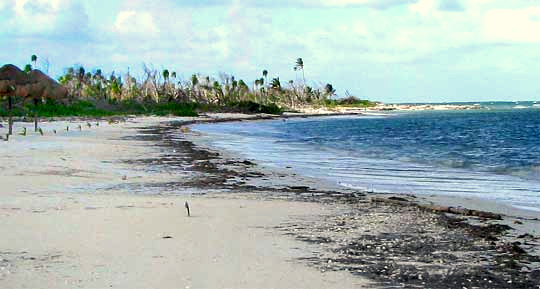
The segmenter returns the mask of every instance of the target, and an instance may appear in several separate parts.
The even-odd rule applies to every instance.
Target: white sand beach
[[[120,140],[121,137],[135,133],[134,127],[156,124],[165,118],[143,118],[117,124],[100,123],[98,128],[93,121],[90,128],[83,122],[57,122],[41,124],[45,132],[45,137],[31,132],[26,136],[15,135],[10,141],[0,143],[0,197],[0,287],[5,288],[290,288],[360,288],[369,281],[345,272],[324,272],[297,262],[295,258],[312,256],[314,248],[277,232],[274,228],[292,216],[314,217],[326,213],[324,206],[313,203],[236,199],[223,197],[192,196],[187,191],[185,196],[140,196],[121,189],[98,190],[118,183],[162,181],[176,176],[165,173],[145,174],[135,168],[117,161],[156,153],[159,148],[143,145],[135,140]],[[184,201],[190,202],[192,217],[186,217]],[[20,131],[21,123],[17,123],[15,131]],[[71,128],[69,132],[64,129],[68,124]]]
[[[26,136],[16,134],[7,142],[0,142],[0,262],[0,288],[355,288],[384,288],[391,284],[398,286],[427,286],[433,288],[459,288],[471,284],[483,284],[490,289],[506,283],[520,289],[521,284],[535,284],[539,266],[535,258],[523,253],[515,253],[517,240],[531,253],[537,246],[538,221],[521,218],[517,210],[501,221],[470,217],[480,227],[470,226],[457,218],[421,210],[414,206],[401,207],[370,202],[370,196],[360,194],[356,197],[323,191],[272,191],[272,177],[255,177],[251,182],[266,187],[266,191],[247,190],[222,192],[219,186],[212,186],[214,178],[188,168],[198,165],[211,171],[214,165],[203,158],[179,165],[173,161],[181,148],[143,139],[153,136],[152,132],[134,139],[143,128],[160,127],[175,118],[146,117],[127,119],[114,123],[91,121],[57,121],[40,123],[45,135],[29,131]],[[482,202],[475,208],[507,213],[495,204]],[[508,224],[517,229],[501,237],[497,232],[499,224]],[[468,200],[439,198],[439,204],[467,204]],[[179,180],[200,179],[196,187],[183,186]],[[284,178],[296,185],[318,185],[290,177]],[[31,124],[17,122],[14,132],[20,132],[24,125],[30,128]],[[210,119],[228,119],[228,115],[212,115]],[[192,216],[188,218],[184,204],[187,200]],[[438,201],[434,197],[421,202]]]

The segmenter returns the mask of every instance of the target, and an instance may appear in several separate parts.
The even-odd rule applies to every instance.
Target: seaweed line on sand
[[[512,234],[512,228],[498,223],[497,218],[490,218],[469,212],[456,216],[455,212],[431,209],[417,205],[412,196],[384,197],[390,201],[381,201],[381,196],[374,196],[366,192],[348,192],[336,190],[320,190],[281,180],[275,180],[278,185],[270,186],[253,185],[249,180],[269,177],[250,161],[224,158],[219,153],[197,146],[183,137],[181,127],[193,122],[173,122],[149,128],[139,128],[139,134],[131,138],[146,140],[163,147],[163,155],[157,158],[142,158],[125,162],[167,169],[182,169],[191,171],[191,175],[172,183],[151,184],[165,190],[172,188],[197,188],[231,193],[240,193],[258,198],[273,199],[277,198],[299,201],[327,203],[330,213],[310,220],[292,217],[289,222],[275,228],[284,234],[317,247],[312,257],[298,260],[323,271],[332,270],[346,270],[353,274],[365,276],[375,281],[375,286],[416,288],[540,288],[540,258],[528,252],[527,248],[538,246],[538,238],[531,235],[520,236],[519,241],[508,241],[507,236]]]

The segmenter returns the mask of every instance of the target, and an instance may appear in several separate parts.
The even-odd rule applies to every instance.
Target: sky
[[[68,66],[81,65],[88,71],[100,68],[105,73],[130,73],[142,79],[143,65],[160,70],[176,71],[179,79],[188,79],[193,72],[217,76],[221,73],[233,74],[248,83],[261,76],[264,69],[268,70],[270,78],[278,76],[283,81],[302,79],[293,69],[295,59],[302,57],[305,65],[305,77],[308,84],[318,87],[331,82],[340,97],[348,93],[359,97],[386,102],[435,102],[511,100],[540,100],[540,0],[266,0],[160,0],[0,0],[0,64],[12,63],[22,67],[29,62],[32,54],[38,55],[37,67],[58,78]]]

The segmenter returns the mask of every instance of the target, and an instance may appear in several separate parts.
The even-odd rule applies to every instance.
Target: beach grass
[[[146,105],[130,101],[117,103],[97,104],[89,101],[81,100],[75,101],[69,104],[60,103],[53,100],[49,100],[36,106],[33,104],[19,105],[13,111],[13,116],[24,117],[30,117],[36,112],[41,117],[67,117],[71,116],[84,117],[102,117],[120,115],[154,115],[163,116],[167,115],[182,116],[198,116],[196,109],[198,105],[194,103],[150,103]],[[7,117],[9,113],[7,110],[0,106],[0,117]]]

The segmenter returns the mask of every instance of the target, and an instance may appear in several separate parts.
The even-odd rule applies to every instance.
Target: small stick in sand
[[[38,131],[42,137],[44,134],[44,133],[42,129],[43,128],[38,128]]]
[[[69,126],[66,126],[66,131],[69,132]]]
[[[80,131],[82,131],[82,127],[79,123],[78,127]]]
[[[186,210],[187,208],[187,214],[189,218],[190,216],[190,210],[188,202],[186,200],[185,205]]]
[[[53,133],[56,134],[57,134],[57,133],[56,129],[53,129]]]
[[[90,127],[92,126],[90,122],[87,122],[87,123],[88,128],[92,128]]]

